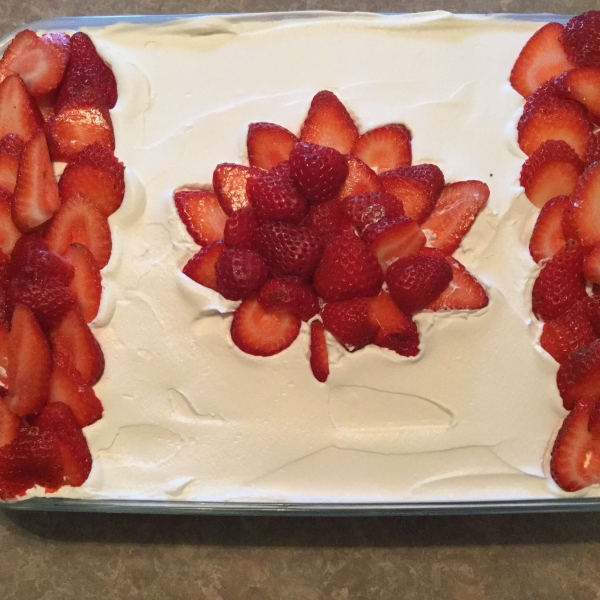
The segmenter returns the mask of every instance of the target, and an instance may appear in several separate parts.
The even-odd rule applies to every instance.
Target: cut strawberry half
[[[584,105],[588,109],[591,119],[596,123],[600,123],[600,69],[585,67],[580,68],[575,68],[565,73],[557,79],[556,85],[561,94]]]
[[[250,166],[268,170],[277,164],[288,159],[291,151],[298,139],[295,135],[285,128],[271,123],[260,122],[250,124],[248,129],[247,144],[248,155]]]
[[[242,351],[255,356],[271,356],[277,354],[290,346],[298,336],[300,329],[301,322],[299,318],[284,310],[269,311],[260,304],[254,295],[243,300],[234,313],[231,328],[232,341]]]
[[[369,310],[371,298],[362,297],[326,304],[321,313],[324,328],[332,334],[350,353],[360,349],[373,342],[378,329],[376,324],[369,319]]]
[[[21,78],[17,75],[12,75],[0,82],[0,140],[9,134],[15,134],[21,137],[24,142],[28,141],[38,129],[44,125],[43,118],[37,106],[29,94]]]
[[[412,136],[410,131],[404,124],[389,124],[368,131],[360,136],[356,141],[350,153],[363,161],[378,174],[398,168],[411,166],[412,156],[411,142]]]
[[[42,329],[29,309],[22,305],[17,305],[14,310],[9,341],[8,382],[9,393],[6,402],[11,411],[20,416],[39,413],[48,399],[48,388],[51,372],[51,359],[50,350]]]
[[[310,364],[312,372],[316,380],[322,383],[326,382],[330,372],[329,366],[328,353],[325,335],[325,330],[323,325],[320,321],[316,320],[311,323],[310,336]]]
[[[586,166],[588,166],[595,162],[600,161],[600,131],[596,131],[592,136],[588,150],[585,157],[583,161]]]
[[[12,252],[16,242],[22,234],[16,227],[12,219],[12,213],[13,195],[6,188],[0,187],[0,249],[9,256]]]
[[[385,192],[377,192],[368,194],[360,194],[347,197],[342,200],[342,206],[350,219],[352,224],[361,232],[367,227],[385,218],[390,219],[405,216],[404,209],[402,202],[392,194]]]
[[[19,166],[24,149],[25,143],[19,135],[13,134],[7,134],[0,142],[0,187],[6,188],[9,192],[14,193],[16,185]]]
[[[59,184],[60,197],[63,202],[76,194],[81,194],[88,197],[101,211],[107,217],[114,213],[121,205],[124,197],[125,188],[124,175],[124,166],[114,155],[108,146],[95,143],[85,147],[67,166],[60,177]]]
[[[22,420],[8,408],[5,402],[0,401],[0,448],[12,442],[16,437],[22,426]]]
[[[557,375],[557,384],[565,409],[570,410],[574,408],[579,401],[587,402],[600,398],[600,340],[596,339],[587,345],[580,347],[569,354],[560,365]]]
[[[347,156],[348,166],[348,175],[338,194],[338,198],[342,199],[354,195],[379,192],[383,191],[383,186],[377,175],[371,168],[358,158],[351,156]]]
[[[488,186],[480,181],[474,180],[469,180],[446,185],[436,203],[433,211],[422,225],[422,229],[428,233],[429,244],[433,247],[437,248],[450,255],[458,248],[462,240],[473,224],[477,216],[487,202],[490,192]]]
[[[306,322],[319,313],[320,308],[319,299],[314,289],[308,284],[293,277],[284,277],[280,278],[272,278],[263,285],[259,292],[257,297],[262,306],[269,310],[274,310],[283,309],[293,314],[302,320]]]
[[[103,413],[103,408],[92,387],[85,382],[81,375],[73,366],[67,357],[59,352],[53,352],[53,362],[52,373],[50,383],[48,403],[62,402],[71,408],[79,427],[84,427],[93,423],[101,418]]]
[[[241,300],[254,294],[265,284],[269,276],[269,271],[263,260],[258,253],[252,250],[237,248],[227,248],[221,254],[215,266],[217,291],[225,298],[234,301]]]
[[[174,200],[177,211],[189,234],[198,245],[203,245],[223,239],[227,215],[223,211],[216,194],[208,190],[183,190],[175,193]]]
[[[592,247],[600,244],[600,162],[591,165],[584,171],[571,197],[571,208],[565,208],[565,221],[566,229],[586,247]]]
[[[250,205],[246,189],[247,182],[250,177],[261,173],[261,170],[232,163],[221,163],[215,169],[213,175],[213,187],[223,211],[229,216],[234,212]]]
[[[260,223],[256,216],[253,208],[249,206],[234,212],[226,221],[224,229],[223,240],[228,248],[236,248],[253,249],[258,230]]]
[[[60,199],[46,140],[43,131],[38,131],[26,144],[19,169],[12,210],[13,222],[22,231],[30,231],[38,227],[50,219],[60,206]]]
[[[77,243],[68,247],[64,255],[65,259],[74,267],[74,276],[70,283],[70,288],[74,295],[77,303],[86,322],[89,323],[94,320],[97,315],[100,304],[102,292],[101,274],[98,265],[91,252],[86,246]]]
[[[558,196],[547,202],[542,209],[539,214],[530,239],[529,248],[531,256],[536,263],[540,263],[543,260],[553,257],[564,245],[566,240],[563,234],[562,223],[564,212],[569,200],[568,196]]]
[[[187,262],[183,269],[183,273],[188,277],[197,283],[216,291],[217,290],[216,269],[216,265],[225,247],[221,241],[217,241],[206,245]]]
[[[50,340],[54,352],[59,352],[66,356],[81,375],[86,383],[93,385],[99,380],[104,370],[104,357],[101,349],[84,319],[79,309],[75,307],[66,316],[57,327],[50,332]]]
[[[54,216],[47,229],[44,236],[50,250],[63,255],[71,244],[78,243],[88,247],[101,270],[108,262],[112,249],[112,243],[109,225],[107,219],[93,203],[84,196],[77,195],[64,202]]]
[[[563,25],[553,22],[545,25],[531,37],[521,51],[511,71],[510,82],[513,88],[526,99],[543,83],[559,75],[565,71],[575,66],[568,58],[559,38],[564,29]]]
[[[334,148],[343,154],[350,154],[352,148],[358,137],[358,130],[352,118],[345,107],[335,94],[329,91],[320,91],[312,99],[308,114],[303,124],[300,136],[301,141]]]

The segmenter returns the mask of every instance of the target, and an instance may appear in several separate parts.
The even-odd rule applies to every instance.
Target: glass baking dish
[[[18,502],[4,503],[1,507],[15,510],[131,513],[157,513],[251,515],[405,515],[522,513],[571,511],[580,512],[600,510],[600,498],[559,498],[530,500],[419,502],[320,503],[306,502],[291,503],[283,502],[225,502],[136,500],[99,499],[95,500],[60,498],[35,498]],[[178,15],[145,15],[78,17],[64,17],[33,22],[12,32],[0,40],[0,53],[12,38],[21,29],[29,28],[35,30],[77,30],[83,27],[101,27],[121,22],[145,24],[160,24],[175,20],[207,15],[182,14]],[[534,21],[555,21],[566,23],[571,16],[550,14],[494,14],[495,18]],[[259,13],[255,14],[232,14],[210,15],[249,20],[255,18],[276,20],[290,17],[290,13]],[[317,18],[328,13],[318,12],[299,13],[304,18]]]

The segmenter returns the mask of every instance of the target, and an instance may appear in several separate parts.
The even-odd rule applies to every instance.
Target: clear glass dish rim
[[[102,513],[211,514],[220,515],[340,516],[442,515],[571,512],[587,512],[600,510],[600,498],[567,498],[520,500],[477,501],[354,503],[218,502],[102,499],[94,500],[63,498],[34,498],[26,500],[0,504],[3,509],[26,511],[56,511]],[[26,24],[8,33],[0,39],[0,51],[17,32],[27,28],[35,30],[77,29],[83,27],[99,27],[120,23],[161,24],[176,20],[203,16],[224,17],[235,19],[280,19],[293,17],[316,18],[341,13],[334,11],[295,11],[267,13],[225,13],[91,16],[60,17],[40,20]],[[510,20],[541,21],[555,21],[566,23],[572,16],[547,13],[469,13],[475,16],[481,15]]]

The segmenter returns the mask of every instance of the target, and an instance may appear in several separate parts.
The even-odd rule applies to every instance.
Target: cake
[[[531,313],[531,289],[538,270],[526,247],[539,211],[524,197],[519,178],[524,156],[517,144],[516,126],[524,101],[509,84],[511,69],[524,44],[545,23],[511,18],[464,16],[437,12],[407,15],[311,13],[198,18],[170,21],[160,25],[121,23],[84,29],[116,76],[120,98],[111,113],[116,139],[115,155],[125,164],[125,199],[109,220],[114,247],[103,273],[103,291],[99,314],[90,326],[103,351],[107,366],[94,391],[105,407],[103,417],[84,429],[94,463],[87,481],[79,487],[64,486],[49,495],[38,485],[23,496],[102,500],[370,503],[548,499],[565,495],[549,477],[549,448],[565,414],[556,384],[557,363],[539,346],[539,326]],[[448,182],[477,179],[488,185],[491,197],[454,255],[486,287],[490,305],[475,312],[423,313],[416,315],[422,351],[409,359],[373,346],[348,354],[328,337],[330,373],[326,383],[315,381],[308,364],[309,326],[303,323],[297,342],[276,356],[265,358],[242,353],[230,340],[231,315],[237,304],[190,280],[180,271],[197,249],[176,212],[172,193],[184,184],[210,182],[216,163],[248,163],[245,148],[247,127],[251,122],[272,121],[298,133],[312,97],[322,88],[334,91],[364,131],[390,122],[406,123],[412,131],[413,163],[434,163],[442,169]]]

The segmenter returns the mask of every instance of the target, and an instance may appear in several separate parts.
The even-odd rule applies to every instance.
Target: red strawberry
[[[581,68],[576,68],[566,72],[557,79],[556,84],[557,88],[561,94],[584,105],[588,109],[591,119],[596,123],[600,123],[600,68],[594,68],[585,67]]]
[[[580,174],[583,170],[583,164],[573,149],[565,142],[561,140],[548,140],[541,144],[524,163],[521,172],[520,182],[523,187],[528,198],[536,207],[541,208],[552,198],[563,195],[567,196],[571,194],[575,188]]]
[[[8,264],[6,268],[6,278],[9,279],[20,276],[25,270],[29,268],[32,262],[36,262],[35,259],[37,254],[43,252],[47,252],[48,248],[43,238],[37,233],[28,233],[20,237],[15,244]],[[28,271],[27,276],[34,275]]]
[[[360,136],[356,141],[351,151],[353,155],[361,160],[379,174],[394,169],[411,166],[412,154],[411,143],[412,135],[409,129],[403,124],[389,124],[368,131]]]
[[[61,401],[48,404],[34,423],[34,427],[39,429],[41,433],[48,433],[54,437],[59,451],[61,466],[63,471],[64,485],[79,486],[83,484],[89,475],[92,465],[92,459],[86,439],[70,407]]]
[[[42,131],[38,131],[26,144],[19,169],[12,210],[13,221],[21,231],[29,231],[36,228],[50,219],[60,206],[60,199],[45,137]]]
[[[337,235],[347,230],[352,228],[352,221],[345,211],[341,202],[336,198],[334,199],[311,207],[302,223],[306,227],[307,227],[318,237],[324,239]]]
[[[5,402],[0,401],[0,449],[14,440],[22,426],[22,422],[20,418],[9,409]]]
[[[48,93],[57,88],[62,80],[69,56],[69,37],[63,33],[57,33],[45,34],[39,37],[32,30],[23,30],[17,34],[7,49],[0,64],[0,70],[7,69],[20,75],[30,93],[37,97]]]
[[[285,277],[271,279],[265,283],[260,290],[257,297],[259,302],[265,309],[272,310],[282,309],[287,311],[306,322],[319,313],[320,308],[318,296],[312,287],[304,282],[292,277]]]
[[[402,312],[387,292],[382,291],[378,296],[370,300],[368,311],[369,321],[378,328],[373,342],[378,346],[392,350],[402,356],[416,356],[419,351],[419,336],[416,324],[410,317]]]
[[[271,174],[291,180],[291,174],[289,160],[285,160],[277,163],[269,170]]]
[[[369,319],[369,312],[370,298],[361,297],[342,301],[328,303],[323,309],[321,315],[324,327],[350,352],[356,351],[373,342],[378,328]]]
[[[583,273],[586,280],[596,284],[600,283],[600,245],[593,248],[585,257],[583,267]]]
[[[423,230],[429,232],[429,242],[431,246],[439,249],[447,254],[451,254],[459,247],[460,243],[473,224],[478,214],[486,204],[490,193],[488,186],[480,181],[474,180],[469,180],[446,185],[436,203],[433,211],[422,225]]]
[[[58,94],[57,90],[54,91],[39,97],[35,98],[36,103],[45,122],[47,123],[55,114],[55,104]]]
[[[115,106],[117,99],[117,87],[116,80],[110,68],[98,54],[96,48],[87,34],[78,31],[71,37],[70,52],[70,58],[62,84],[59,89],[59,94],[56,104],[56,110],[61,111],[65,107],[81,100],[94,103],[98,106],[110,109]]]
[[[91,252],[86,246],[79,244],[72,244],[66,251],[64,256],[74,268],[74,276],[70,284],[70,289],[73,293],[84,318],[87,324],[94,320],[98,313],[102,292],[101,274],[98,266]]]
[[[348,167],[347,158],[334,149],[305,142],[299,142],[294,147],[289,157],[289,165],[291,177],[299,192],[312,204],[319,204],[335,197],[348,175]]]
[[[386,273],[386,281],[390,295],[401,310],[408,314],[413,314],[420,311],[437,299],[450,283],[453,275],[451,267],[444,258],[423,254],[417,254],[400,258],[390,265]]]
[[[363,240],[377,258],[381,267],[385,271],[390,263],[400,258],[419,252],[426,242],[425,234],[415,221],[407,217],[400,216],[392,219],[388,218],[382,219],[372,224],[364,230],[362,236]]]
[[[328,354],[324,326],[320,321],[316,320],[311,323],[310,352],[310,364],[312,372],[317,381],[322,383],[326,382],[330,372]]]
[[[83,195],[73,196],[62,204],[50,223],[44,235],[46,241],[50,250],[63,255],[71,244],[78,243],[87,247],[91,252],[100,269],[106,266],[111,255],[112,245],[110,230],[107,219],[93,203]]]
[[[98,143],[94,143],[84,148],[66,167],[60,178],[59,183],[60,198],[63,202],[76,194],[86,195],[107,217],[114,213],[122,204],[125,190],[124,173],[124,166],[107,146]]]
[[[216,281],[216,289],[221,295],[230,300],[241,300],[256,292],[267,280],[269,272],[261,257],[255,251],[237,248],[223,250],[215,265]]]
[[[56,161],[63,161],[67,162],[73,160],[86,146],[97,143],[106,146],[110,151],[114,151],[115,143],[113,124],[108,110],[103,106],[99,106],[94,103],[81,100],[70,103],[55,114],[47,123],[45,128],[51,156]]]
[[[255,356],[271,356],[277,354],[291,345],[298,336],[301,323],[300,319],[288,312],[283,310],[270,311],[264,308],[254,296],[243,300],[234,313],[231,328],[232,341],[242,351]]]
[[[568,22],[561,35],[560,40],[570,60],[574,62],[581,67],[591,67],[600,69],[600,11],[589,11],[574,17]]]
[[[426,307],[427,310],[436,311],[459,310],[478,310],[486,307],[489,303],[489,299],[485,290],[482,286],[465,268],[460,262],[447,255],[446,259],[451,267],[453,275],[450,285],[442,292],[438,298]],[[434,256],[442,256],[439,250],[425,248],[420,252]]]
[[[517,126],[519,146],[525,154],[530,155],[542,144],[549,140],[564,140],[576,153],[583,160],[590,144],[592,127],[585,109],[578,103],[571,100],[550,96],[531,109],[523,112]]]
[[[251,123],[248,129],[247,144],[247,148],[250,165],[253,167],[269,170],[278,163],[287,160],[296,142],[298,141],[296,136],[288,130],[281,126],[265,122]]]
[[[593,403],[583,403],[576,406],[570,414],[564,420],[553,446],[550,465],[551,473],[554,480],[565,491],[574,492],[596,483],[600,483],[600,440],[589,431],[588,426]]]
[[[29,309],[22,305],[17,305],[13,313],[9,343],[8,378],[9,394],[6,400],[11,411],[20,416],[39,413],[48,400],[48,388],[51,371],[51,355],[45,336],[35,318]]]
[[[348,175],[338,194],[338,198],[342,199],[346,197],[361,194],[379,192],[383,191],[383,187],[376,173],[362,161],[352,156],[347,156],[348,166]]]
[[[326,246],[321,259],[314,274],[313,283],[318,294],[326,302],[337,302],[363,296],[373,296],[378,294],[383,282],[383,273],[375,256],[359,238],[351,232],[345,232],[331,240]]]
[[[404,210],[402,202],[392,194],[385,192],[376,192],[355,195],[347,197],[342,200],[342,205],[354,225],[361,231],[370,225],[379,221],[384,218],[391,219],[404,216]]]
[[[16,242],[22,233],[16,228],[12,219],[12,209],[13,195],[5,187],[0,187],[0,248],[5,254],[10,255]]]
[[[589,166],[581,176],[571,198],[571,208],[566,207],[562,229],[566,229],[565,234],[569,233],[586,247],[592,247],[600,244],[600,223],[597,217],[600,206],[600,162]]]
[[[227,215],[223,211],[215,193],[208,190],[196,189],[194,190],[182,190],[175,193],[174,200],[177,211],[189,234],[198,245],[202,245],[223,239]]]
[[[0,386],[2,388],[2,396],[6,395],[7,389],[7,376],[9,357],[10,326],[10,322],[2,316],[0,320]],[[4,404],[1,401],[0,404]]]
[[[21,78],[17,75],[12,75],[0,82],[0,140],[9,134],[15,134],[21,137],[26,143],[38,129],[44,125],[43,118],[37,106],[29,94]]]
[[[542,321],[551,321],[566,313],[577,301],[586,296],[585,283],[582,272],[583,260],[583,254],[580,245],[570,239],[556,255],[545,263],[533,286],[532,293],[532,309],[535,316]]]
[[[564,28],[560,23],[548,23],[536,32],[528,41],[521,51],[513,67],[510,77],[511,86],[526,99],[543,83],[559,75],[564,71],[570,69],[574,66],[569,60],[559,40]]]
[[[565,244],[565,239],[562,228],[562,222],[564,211],[570,199],[566,196],[557,196],[546,203],[539,214],[530,239],[529,248],[531,256],[536,263],[540,263],[544,259],[552,258]]]
[[[250,177],[261,173],[261,170],[231,163],[221,163],[215,169],[213,175],[213,188],[218,197],[220,205],[225,213],[230,216],[236,211],[250,205],[250,201],[247,194],[247,182]]]
[[[19,135],[15,134],[7,134],[0,141],[0,187],[4,187],[12,194],[15,189],[20,161],[25,147],[25,143]]]
[[[600,401],[596,400],[591,406],[588,423],[588,430],[589,432],[595,440],[600,440]]]
[[[235,211],[227,220],[224,229],[224,242],[230,248],[237,248],[252,249],[254,246],[254,241],[260,224],[254,213],[254,209],[250,206]]]
[[[349,154],[358,136],[358,131],[352,118],[345,107],[337,97],[331,91],[321,91],[314,96],[307,116],[303,124],[300,136],[300,140],[336,149],[343,154]]]
[[[85,382],[78,371],[74,368],[68,358],[58,352],[53,352],[53,364],[48,403],[62,402],[71,408],[79,427],[84,427],[93,423],[102,417],[103,408],[92,387]]]
[[[286,223],[271,222],[262,224],[259,228],[256,239],[256,248],[271,272],[276,276],[283,276],[287,275],[296,276],[302,279],[308,279],[313,273],[321,257],[323,250],[322,242],[306,227],[301,227]]]
[[[597,337],[600,337],[600,295],[596,292],[599,290],[594,290],[594,294],[585,298],[584,301],[584,306],[586,310],[587,317]]]
[[[572,410],[578,402],[594,400],[600,397],[600,339],[596,339],[589,344],[578,348],[569,354],[563,361],[559,368],[557,375],[557,384],[565,409]]]
[[[261,221],[269,221],[273,220],[297,223],[303,218],[307,211],[307,201],[297,190],[289,179],[264,171],[250,178],[247,183],[247,194],[257,217]]]
[[[50,332],[50,340],[54,352],[59,352],[66,356],[81,375],[86,383],[93,385],[100,379],[104,370],[104,357],[101,349],[84,319],[79,309],[75,306],[66,316],[57,327]]]
[[[216,270],[216,264],[225,248],[223,242],[219,241],[205,246],[188,261],[183,269],[183,273],[194,281],[213,290],[217,290]]]
[[[589,320],[585,304],[586,298],[572,307],[568,312],[554,320],[544,324],[540,340],[540,344],[558,363],[562,363],[571,352],[582,346],[593,342],[597,337]]]
[[[532,95],[528,97],[525,103],[522,114],[534,112],[537,108],[545,103],[549,99],[553,99],[561,95],[556,83],[557,79],[550,79],[539,86],[539,87]]]
[[[600,131],[596,131],[596,132],[592,134],[588,150],[583,160],[585,165],[591,165],[592,163],[600,161]]]

